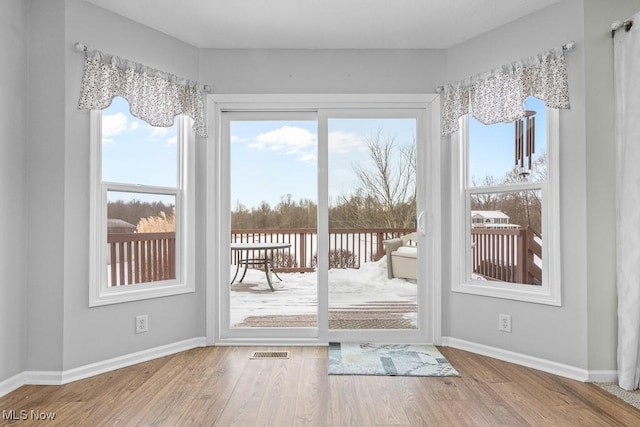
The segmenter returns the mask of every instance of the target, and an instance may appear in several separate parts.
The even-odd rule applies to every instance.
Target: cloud
[[[330,132],[328,136],[329,151],[344,154],[353,151],[367,151],[367,145],[362,136],[352,132],[336,131],[334,132]]]
[[[166,141],[166,145],[167,147],[172,146],[177,144],[177,136],[173,136],[173,137],[167,139]]]
[[[260,134],[256,137],[255,141],[249,144],[250,148],[261,150],[279,151],[284,150],[288,153],[294,154],[304,152],[306,148],[317,146],[317,136],[305,129],[293,126],[282,126],[284,127]]]
[[[296,159],[312,165],[316,165],[317,163],[317,157],[315,153],[316,152],[310,152],[306,153],[303,153]]]
[[[292,126],[284,126],[277,129],[257,135],[255,139],[247,145],[251,148],[257,150],[280,151],[288,154],[297,155],[296,159],[310,164],[317,164],[317,135],[304,128]],[[366,151],[368,148],[364,137],[352,132],[337,131],[329,133],[329,150],[340,154],[356,151]],[[232,138],[232,142],[238,142],[239,138]]]
[[[152,127],[149,136],[150,139],[153,140],[163,139],[165,137],[171,132],[173,128],[169,127]]]
[[[138,121],[133,121],[130,125],[128,130],[130,131],[134,131],[140,128],[141,126],[140,122]]]
[[[122,133],[128,130],[128,118],[123,112],[119,112],[111,115],[103,115],[102,120],[102,135],[103,139],[109,139]]]

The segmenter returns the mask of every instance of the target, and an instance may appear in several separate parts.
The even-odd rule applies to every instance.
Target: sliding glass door
[[[422,222],[427,205],[427,111],[423,108],[390,107],[382,108],[339,108],[329,105],[325,107],[255,111],[221,110],[219,114],[220,142],[218,163],[221,174],[216,201],[219,214],[219,264],[217,341],[276,342],[280,340],[314,342],[356,340],[395,342],[430,342],[432,334],[427,308],[432,297],[427,266],[432,264],[431,241]]]

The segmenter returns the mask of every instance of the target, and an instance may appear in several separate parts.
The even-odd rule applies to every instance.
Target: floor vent
[[[256,351],[249,359],[289,359],[289,351]]]

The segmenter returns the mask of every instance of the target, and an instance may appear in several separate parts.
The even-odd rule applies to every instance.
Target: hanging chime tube
[[[519,120],[520,124],[519,129],[519,138],[520,158],[520,167],[523,168],[524,166],[524,125],[521,120]]]
[[[535,116],[532,116],[531,119],[531,128],[532,126],[531,140],[532,154],[535,153]]]
[[[527,147],[528,165],[528,169],[531,170],[532,166],[532,133],[533,131],[532,126],[531,117],[527,117]]]
[[[515,160],[515,165],[517,166],[519,162],[519,143],[518,139],[519,131],[519,125],[520,121],[519,119],[514,122],[515,135],[514,136],[514,142],[515,148],[514,146]]]

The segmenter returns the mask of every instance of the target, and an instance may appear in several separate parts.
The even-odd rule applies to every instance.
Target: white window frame
[[[295,330],[261,328],[259,332],[264,338],[255,338],[257,327],[247,331],[237,328],[233,331],[239,334],[230,337],[222,319],[228,318],[228,300],[226,296],[229,278],[229,248],[219,243],[229,234],[230,219],[228,178],[229,174],[228,149],[227,144],[220,143],[224,138],[223,113],[250,111],[264,114],[288,112],[309,112],[317,114],[319,123],[326,123],[320,116],[330,111],[333,119],[339,110],[385,111],[385,115],[391,111],[399,109],[422,109],[423,114],[424,140],[432,141],[424,147],[426,173],[418,178],[432,183],[425,188],[424,206],[418,206],[419,211],[425,211],[421,222],[425,251],[431,254],[429,265],[421,264],[422,273],[418,273],[426,285],[419,292],[420,306],[424,316],[419,321],[425,324],[420,328],[434,344],[439,344],[441,336],[441,259],[440,208],[441,204],[440,181],[440,104],[437,95],[429,94],[216,94],[207,96],[209,116],[208,128],[213,130],[217,143],[207,147],[207,252],[209,261],[207,265],[207,297],[207,344],[280,344],[284,343],[325,344],[331,339],[336,339],[340,331],[328,334],[328,293],[323,288],[318,290],[318,328],[310,334],[302,328]],[[325,251],[319,251],[319,284],[328,284]],[[328,199],[326,192],[328,187],[320,185],[318,208],[320,213],[325,212],[325,204]],[[319,236],[328,236],[328,219],[323,214],[318,221]],[[394,330],[384,342],[414,342]],[[320,150],[318,161],[319,173],[328,167],[327,150]],[[326,126],[319,125],[318,140],[324,140],[328,130]],[[328,247],[328,237],[323,237],[317,242],[322,247]]]
[[[451,139],[452,221],[451,228],[452,232],[451,259],[452,284],[451,288],[453,292],[470,294],[557,306],[561,306],[561,273],[559,217],[559,112],[555,109],[547,108],[547,181],[540,183],[529,183],[483,187],[468,187],[467,164],[469,133],[469,120],[467,115],[460,119],[460,130],[452,135]],[[514,283],[473,280],[471,274],[471,236],[470,195],[475,194],[520,191],[525,190],[540,190],[542,194],[542,235],[544,236],[542,244],[542,286],[532,286]]]
[[[189,124],[190,119],[183,116],[177,117],[178,175],[178,182],[175,187],[165,187],[127,183],[102,182],[102,110],[91,110],[90,115],[90,174],[91,178],[90,233],[90,274],[89,307],[101,306],[195,292],[194,270],[194,199],[193,195],[194,181],[194,148],[195,136]],[[114,287],[107,287],[107,191],[119,191],[135,193],[173,195],[176,201],[175,221],[176,227],[176,279],[143,283]]]

